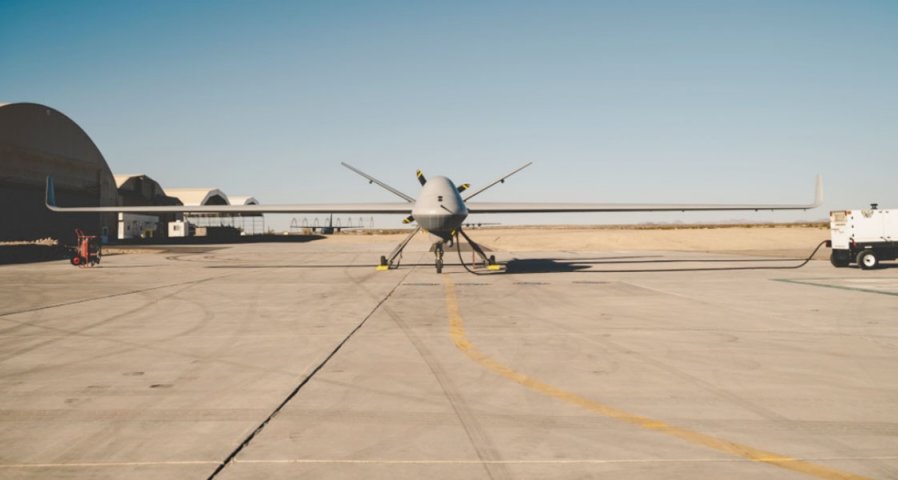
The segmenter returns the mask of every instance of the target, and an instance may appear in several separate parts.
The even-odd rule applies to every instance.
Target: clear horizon
[[[143,172],[169,188],[201,186],[217,187],[230,195],[252,195],[264,203],[392,201],[396,198],[340,166],[345,161],[409,194],[417,194],[416,169],[479,186],[527,162],[535,164],[477,199],[485,201],[541,201],[758,203],[811,201],[815,174],[825,176],[826,204],[815,211],[662,214],[480,215],[470,220],[508,224],[618,224],[656,222],[784,221],[824,219],[830,209],[862,208],[875,201],[884,208],[898,207],[898,94],[898,4],[887,2],[754,2],[748,5],[711,2],[569,2],[537,4],[467,2],[439,5],[406,2],[259,2],[89,2],[85,3],[8,1],[0,5],[0,101],[44,103],[73,118],[97,144],[115,174]],[[377,228],[401,228],[401,218],[377,217]],[[292,216],[268,216],[269,223],[286,230]]]

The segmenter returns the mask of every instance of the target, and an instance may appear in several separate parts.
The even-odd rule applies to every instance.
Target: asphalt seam
[[[373,308],[358,325],[345,336],[337,345],[288,395],[236,448],[223,460],[206,480],[212,480],[230,464],[233,463],[237,455],[250,444],[253,440],[270,422],[300,391],[342,348],[380,308],[393,294],[402,284],[405,279],[412,270],[409,270],[377,304]]]
[[[850,291],[854,291],[877,294],[893,296],[898,296],[896,292],[883,291],[867,288],[855,287],[818,283],[810,281],[790,279],[771,279],[774,281],[793,284],[812,286]]]
[[[62,307],[102,300],[116,297],[142,293],[167,288],[185,285],[202,283],[207,281],[225,277],[234,274],[225,274],[201,279],[169,284],[137,290],[130,291],[111,294],[103,296],[77,300],[56,304],[37,307],[24,310],[15,311],[0,313],[0,317],[4,317],[9,316]]]

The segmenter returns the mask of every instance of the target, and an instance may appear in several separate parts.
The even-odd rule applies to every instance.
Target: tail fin
[[[818,174],[816,178],[815,193],[815,198],[814,202],[813,207],[818,207],[822,205],[824,201],[823,184],[823,180],[822,175]]]

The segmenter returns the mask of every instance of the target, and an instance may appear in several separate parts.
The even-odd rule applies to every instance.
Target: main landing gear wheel
[[[877,268],[879,261],[874,252],[869,250],[866,250],[859,253],[857,257],[857,264],[863,269],[867,270]]]
[[[381,256],[380,261],[377,267],[377,271],[386,271],[393,268],[398,268],[399,263],[398,258],[400,258],[405,247],[422,228],[418,226],[391,252],[389,256]]]

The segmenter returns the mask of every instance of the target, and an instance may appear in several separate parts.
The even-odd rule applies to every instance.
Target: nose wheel
[[[444,249],[443,242],[439,242],[434,244],[435,265],[436,271],[438,274],[442,273],[444,262],[443,264]]]

